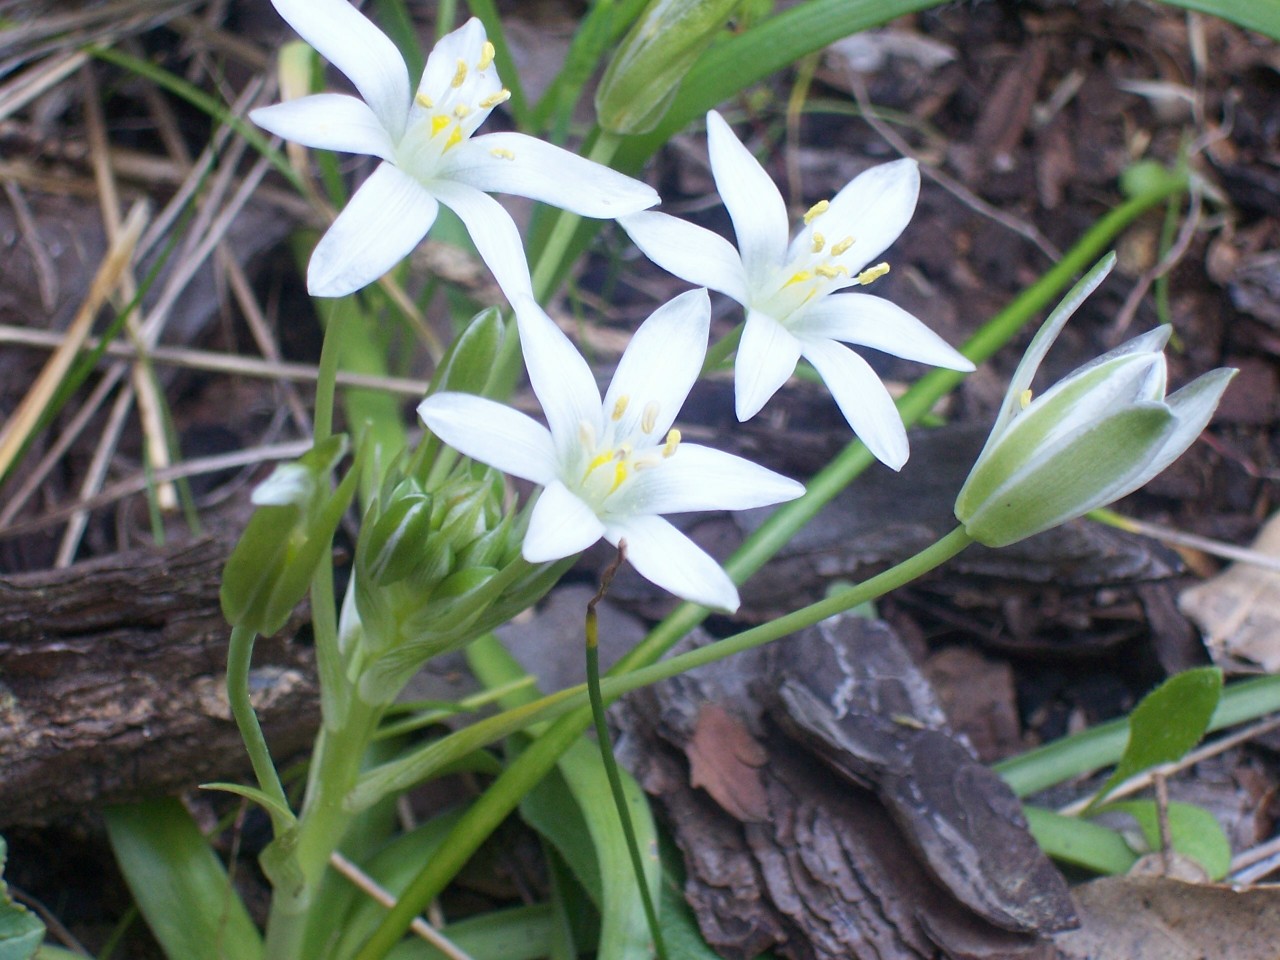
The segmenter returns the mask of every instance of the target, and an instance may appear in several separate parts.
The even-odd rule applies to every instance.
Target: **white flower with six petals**
[[[659,514],[761,507],[801,496],[803,485],[739,457],[701,445],[683,442],[672,424],[698,376],[707,347],[710,307],[705,289],[684,293],[661,307],[634,333],[602,402],[591,370],[571,342],[531,299],[517,303],[519,330],[530,381],[547,417],[548,427],[500,403],[469,394],[444,392],[429,396],[417,410],[430,431],[466,456],[544,487],[534,506],[521,552],[530,563],[554,560],[580,552],[602,538],[615,545],[625,538],[628,559],[641,575],[681,598],[731,611],[740,604],[736,588],[719,564]]]
[[[360,187],[315,248],[308,270],[308,291],[315,296],[343,296],[374,281],[412,251],[433,224],[442,203],[464,222],[476,247],[510,300],[527,293],[530,285],[528,266],[517,228],[507,211],[487,193],[508,193],[539,200],[587,217],[612,218],[654,205],[659,197],[645,184],[534,138],[513,132],[471,136],[492,110],[509,97],[493,66],[494,49],[477,18],[442,38],[429,55],[417,92],[411,94],[407,67],[395,44],[346,0],[271,0],[279,13],[305,40],[350,79],[362,97],[331,93],[317,94],[251,111],[250,118],[272,133],[311,147],[376,156],[383,161]]]
[[[711,231],[659,212],[634,213],[618,220],[640,249],[664,269],[690,282],[722,292],[746,307],[746,319],[735,362],[736,413],[740,421],[754,416],[791,375],[801,355],[810,362],[823,379],[851,427],[880,461],[898,470],[909,456],[905,428],[888,392],[868,363],[841,342],[866,346],[907,359],[968,372],[974,366],[907,311],[882,298],[865,294],[829,295],[853,285],[865,285],[887,272],[887,265],[867,266],[899,237],[915,209],[920,179],[915,161],[902,160],[873,167],[859,175],[831,199],[810,208],[797,235],[791,240],[784,201],[773,181],[716,111],[707,115],[710,162],[716,185],[732,219],[739,248]]]

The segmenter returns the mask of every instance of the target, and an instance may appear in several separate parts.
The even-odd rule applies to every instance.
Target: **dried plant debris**
[[[1227,670],[1238,672],[1280,672],[1280,572],[1238,561],[1222,573],[1180,593],[1179,606],[1202,630],[1206,645],[1215,663]],[[1280,516],[1275,516],[1265,525],[1252,545],[1256,552],[1271,558],[1280,558]]]
[[[1075,896],[1082,920],[1080,929],[1059,935],[1053,940],[1061,960],[1265,960],[1275,960],[1280,942],[1280,889],[1269,887],[1238,889],[1229,886],[1193,884],[1165,877],[1105,877],[1076,888]]]
[[[639,695],[621,711],[627,752],[641,782],[663,808],[687,860],[687,896],[709,943],[729,957],[749,957],[767,948],[795,958],[965,957],[1035,957],[1046,946],[1042,935],[1071,926],[1075,915],[1064,881],[1031,840],[1012,794],[949,733],[933,692],[886,625],[845,616],[761,650],[691,673]]]

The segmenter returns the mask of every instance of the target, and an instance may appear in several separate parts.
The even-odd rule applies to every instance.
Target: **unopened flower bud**
[[[956,501],[955,514],[973,538],[991,547],[1008,545],[1114,501],[1142,486],[1180,456],[1204,429],[1236,370],[1224,368],[1209,372],[1166,398],[1166,366],[1162,351],[1171,331],[1163,327],[1138,337],[1079,368],[1036,399],[1030,399],[1030,384],[1039,364],[1071,314],[1112,268],[1114,255],[1100,263],[1072,291],[1041,328],[1015,372],[992,431]]]
[[[657,126],[678,90],[680,84],[697,59],[723,29],[739,5],[740,0],[653,0],[633,25],[612,59],[597,90],[595,101],[598,119],[602,128],[616,134],[630,135],[647,133]]]

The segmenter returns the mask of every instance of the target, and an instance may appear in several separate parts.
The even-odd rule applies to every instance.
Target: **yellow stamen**
[[[433,137],[437,135],[447,128],[452,122],[450,118],[446,115],[437,115],[432,117],[432,125],[431,134]]]
[[[509,89],[504,88],[499,91],[491,95],[480,100],[478,105],[483,109],[489,109],[505,102],[510,99],[511,95]]]
[[[814,219],[822,214],[829,208],[830,204],[829,200],[822,200],[815,204],[804,214],[803,221],[805,225],[811,224]]]
[[[615,422],[620,421],[624,414],[629,403],[629,396],[623,395],[617,399],[611,414],[611,419]]]
[[[467,68],[466,64],[462,59],[458,59],[455,75],[451,82],[452,88],[460,88],[466,80],[467,72]]]
[[[1033,395],[1033,391],[1028,388],[1019,395],[1019,401],[1020,407],[1024,410],[1028,408],[1032,401]]]
[[[821,233],[815,232],[812,237],[812,244],[811,249],[813,253],[820,253],[825,246],[825,239]]]
[[[672,428],[668,434],[663,449],[662,454],[664,458],[669,458],[675,454],[681,440],[681,434],[678,429]]]
[[[511,150],[504,148],[494,148],[490,151],[492,156],[500,159],[511,160],[515,160],[515,154]]]
[[[464,104],[459,104],[454,107],[453,114],[459,119],[463,119],[471,113],[471,108]]]
[[[810,271],[802,270],[794,274],[784,283],[783,288],[812,279],[813,275]]]
[[[888,263],[883,262],[874,266],[868,268],[859,273],[855,279],[858,284],[866,285],[871,283],[891,271]]]
[[[427,109],[432,109],[434,106],[434,102],[425,94],[419,91],[415,96],[415,102]]]
[[[624,483],[628,476],[628,469],[625,462],[618,462],[615,468],[614,480],[609,492],[610,495],[614,492]]]
[[[849,275],[848,269],[842,265],[834,265],[824,264],[815,267],[815,273],[824,278],[831,280],[843,275]]]
[[[464,137],[460,126],[456,126],[446,142],[444,150],[447,150],[457,145],[463,141]]]
[[[646,405],[642,414],[641,423],[641,429],[646,434],[652,433],[655,427],[657,415],[660,410],[656,401],[649,401]]]
[[[855,242],[853,236],[848,236],[832,247],[831,252],[831,256],[839,256],[852,247]]]
[[[480,59],[476,66],[479,71],[484,71],[491,65],[494,59],[496,52],[495,48],[492,42],[486,40],[483,45]]]

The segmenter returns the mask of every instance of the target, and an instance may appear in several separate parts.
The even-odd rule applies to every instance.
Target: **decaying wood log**
[[[241,778],[249,765],[228,708],[224,688],[228,628],[219,611],[218,584],[229,546],[213,538],[161,549],[129,552],[55,571],[0,578],[0,825],[37,824],[83,807],[183,789],[208,780]],[[297,751],[310,742],[319,718],[311,649],[303,644],[277,638],[259,641],[254,657],[253,698],[269,742],[279,758]],[[300,624],[294,621],[279,636],[290,638]]]

